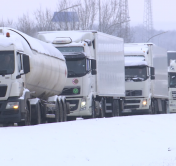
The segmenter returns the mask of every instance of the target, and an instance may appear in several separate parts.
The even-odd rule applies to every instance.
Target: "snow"
[[[24,50],[21,42],[16,36],[12,36],[8,38],[2,35],[0,35],[0,46],[4,47],[8,47],[12,45],[15,45],[17,50],[23,51]]]
[[[57,123],[44,124],[33,126],[17,127],[19,126],[11,127],[1,127],[0,130],[1,141],[0,146],[1,149],[0,154],[0,162],[2,166],[59,166],[57,165],[64,166],[118,166],[176,166],[176,114],[164,114],[162,115],[151,115],[129,116],[110,118],[83,120],[80,119],[76,121]]]
[[[89,40],[93,40],[94,39],[92,34],[91,32],[77,31],[42,31],[44,32],[39,32],[38,34],[38,38],[43,41],[50,43],[51,43],[58,37],[71,38],[72,42],[78,42],[83,41],[87,39]]]
[[[1,31],[5,34],[7,33],[5,32],[10,32],[11,35],[12,33],[11,37],[8,38],[10,39],[5,39],[6,43],[5,41],[6,48],[9,44],[9,46],[13,44],[20,48],[21,51],[25,50],[24,49],[22,45],[22,42],[24,42],[24,40],[21,40],[21,35],[27,40],[30,45],[31,49],[39,53],[40,53],[52,56],[57,57],[60,59],[65,60],[63,56],[58,49],[54,48],[52,44],[43,42],[37,39],[31,37],[17,30],[11,28],[5,27],[0,27]],[[2,35],[3,39],[7,37],[3,37],[5,35]],[[1,45],[3,43],[1,42],[0,42]],[[18,33],[13,33],[16,32]],[[19,33],[20,35],[17,34]],[[15,39],[17,40],[14,40]]]
[[[144,57],[140,56],[142,57],[128,56],[130,57],[125,57],[125,66],[136,66],[147,65],[147,62],[146,62]]]
[[[27,92],[29,92],[29,90],[25,88],[24,88],[22,96],[18,99],[22,99],[23,100],[26,93]]]

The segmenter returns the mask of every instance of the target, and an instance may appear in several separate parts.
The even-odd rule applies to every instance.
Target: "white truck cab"
[[[124,51],[123,39],[105,34],[95,31],[55,31],[53,32],[39,32],[38,37],[39,39],[48,43],[51,43],[62,52],[66,60],[68,71],[68,78],[64,89],[62,95],[67,96],[67,100],[70,104],[71,110],[68,116],[73,118],[78,117],[104,117],[106,113],[116,117],[123,108],[123,100],[125,96],[125,89],[124,66]]]
[[[135,112],[142,113],[161,113],[166,111],[166,105],[168,98],[168,86],[167,63],[167,57],[166,50],[155,45],[151,43],[133,43],[129,44],[126,44],[124,49],[125,53],[125,81],[126,91],[125,106],[124,113],[130,112],[135,113]]]
[[[168,58],[168,72],[169,88],[169,112],[172,113],[176,113],[176,51],[169,51],[167,52]]]

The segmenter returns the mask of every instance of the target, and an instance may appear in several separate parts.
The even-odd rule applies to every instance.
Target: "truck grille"
[[[172,95],[173,99],[176,99],[176,91],[172,91]]]
[[[78,109],[79,100],[67,100],[68,104],[69,102],[70,107],[70,111],[74,111]]]
[[[0,97],[5,97],[7,89],[7,86],[0,86]]]
[[[76,95],[80,94],[80,87],[73,87],[71,88],[64,88],[61,94],[59,95]]]
[[[125,100],[124,104],[125,103],[140,103],[140,100]]]
[[[142,90],[126,90],[126,96],[142,96]]]
[[[124,106],[124,109],[132,109],[139,108],[139,105],[128,105]]]

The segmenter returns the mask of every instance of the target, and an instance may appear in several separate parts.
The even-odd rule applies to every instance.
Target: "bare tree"
[[[81,6],[76,9],[77,14],[78,12],[79,20],[79,29],[87,30],[91,30],[92,29],[95,22],[98,11],[97,4],[97,0],[84,0],[83,4],[81,4]]]
[[[56,29],[55,25],[52,21],[53,16],[53,12],[48,9],[42,10],[41,7],[35,11],[34,14],[34,15],[36,26],[37,31],[51,31]]]
[[[31,36],[34,36],[35,32],[35,25],[33,21],[29,18],[29,14],[27,13],[28,14],[23,14],[23,16],[19,18],[18,19],[17,23],[16,24],[17,29]]]
[[[2,20],[0,22],[0,26],[3,27],[10,27],[14,28],[15,26],[13,20],[7,19],[6,23],[3,19],[2,17]]]
[[[117,28],[119,23],[118,20],[118,0],[112,0],[110,1],[106,1],[102,4],[98,4],[99,9],[101,6],[101,10],[99,10],[99,14],[102,16],[98,19],[102,19],[100,21],[99,27],[99,31],[110,34],[113,34],[114,32]]]

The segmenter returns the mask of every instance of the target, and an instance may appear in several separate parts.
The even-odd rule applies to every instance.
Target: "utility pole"
[[[101,33],[101,0],[99,0],[99,30]]]
[[[151,1],[153,0],[144,0],[144,15],[143,19],[144,31],[144,41],[147,41],[153,34],[153,24],[152,9],[152,3]]]
[[[128,0],[119,0],[119,10],[118,17],[119,21],[118,19],[119,24],[118,29],[118,36],[124,38],[125,43],[126,42],[130,42],[130,27],[129,18],[130,20],[129,13],[128,4]]]

